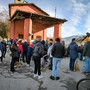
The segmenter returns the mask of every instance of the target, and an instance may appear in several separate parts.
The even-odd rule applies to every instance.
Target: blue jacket
[[[33,52],[33,48],[29,46],[28,45],[27,57],[27,58],[32,56]]]
[[[71,59],[74,59],[78,57],[78,52],[79,48],[77,44],[75,42],[71,42],[68,48],[69,54]]]
[[[2,43],[0,41],[0,50],[2,50]]]
[[[21,51],[19,48],[18,52],[18,56],[20,59],[20,55]]]

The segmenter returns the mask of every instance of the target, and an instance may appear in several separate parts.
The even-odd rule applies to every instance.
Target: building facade
[[[15,39],[15,38],[22,39],[26,39],[31,41],[33,39],[41,38],[42,40],[46,40],[47,36],[47,28],[53,27],[54,25],[54,38],[60,37],[61,39],[61,24],[67,21],[66,19],[60,19],[48,16],[50,15],[48,14],[40,8],[33,3],[23,3],[23,0],[15,0],[15,3],[11,4],[9,4],[9,12],[11,24],[10,25],[10,38]]]

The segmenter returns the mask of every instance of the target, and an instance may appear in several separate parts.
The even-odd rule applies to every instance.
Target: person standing
[[[2,49],[2,45],[1,40],[0,38],[0,56],[1,62],[0,63],[4,62],[3,61]]]
[[[40,37],[37,41],[37,43],[36,43],[33,55],[34,65],[35,65],[34,72],[34,77],[38,77],[38,79],[44,78],[43,77],[41,74],[41,69],[40,71],[41,65],[41,60],[43,49],[42,45],[40,41],[41,41]],[[38,71],[38,75],[37,73]]]
[[[26,39],[24,43],[22,43],[23,49],[23,62],[25,62],[26,61],[27,63],[27,54],[29,43],[28,45],[27,41]],[[25,56],[26,60],[24,58]]]
[[[22,39],[18,40],[17,45],[19,47],[20,51],[20,62],[21,60],[22,55],[23,51],[23,47],[21,43],[23,41],[21,40]]]
[[[31,56],[32,58],[33,52],[33,46],[35,45],[31,44],[28,46],[27,57],[27,65],[28,63],[30,67]]]
[[[56,43],[53,45],[52,50],[53,61],[53,65],[52,76],[51,74],[50,79],[55,80],[55,71],[56,73],[56,80],[59,80],[60,79],[59,75],[60,67],[60,63],[62,59],[64,56],[65,52],[65,48],[64,47],[60,42],[60,38],[56,38]]]
[[[16,43],[16,40],[13,40],[13,42],[11,46],[11,56],[12,58],[10,70],[13,72],[15,72],[14,65],[17,60],[18,62],[18,52],[19,48]]]
[[[83,50],[83,45],[82,45],[80,47],[79,45],[79,50],[78,54],[79,52],[78,56],[79,55],[78,59],[81,60],[82,60],[82,56]]]
[[[53,57],[51,53],[51,52],[53,45],[53,39],[50,39],[49,42],[49,47],[47,53],[48,57],[50,61],[49,66],[49,70],[52,70],[52,61]]]
[[[85,71],[86,75],[90,74],[90,37],[88,40],[87,39],[83,49],[83,54],[82,54],[85,58]]]
[[[74,67],[75,61],[78,56],[79,47],[78,46],[76,43],[76,39],[74,38],[73,37],[72,41],[68,47],[68,49],[70,57],[70,62],[69,69],[72,71],[74,71]]]

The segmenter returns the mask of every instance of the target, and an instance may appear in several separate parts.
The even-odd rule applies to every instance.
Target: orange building
[[[50,15],[48,14],[33,3],[23,3],[23,0],[15,0],[15,3],[13,4],[9,4],[9,12],[11,24],[10,25],[10,38],[14,39],[17,38],[26,39],[31,41],[33,39],[37,39],[39,36],[42,40],[46,40],[47,36],[47,28],[53,27],[54,25],[54,38],[61,37],[61,24],[67,21],[66,19],[60,19],[48,16]]]

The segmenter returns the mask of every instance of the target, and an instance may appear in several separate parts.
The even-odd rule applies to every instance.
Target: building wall
[[[25,35],[23,37],[23,39],[28,39],[29,31],[29,25],[28,27],[29,23],[29,19],[24,19],[26,20],[16,20],[10,23],[12,24],[9,26],[11,26],[10,29],[10,38],[17,39],[15,38],[19,38],[19,34]],[[33,33],[33,39],[37,39],[39,36],[42,40],[46,40],[47,36],[47,29],[43,30],[42,30],[38,32]]]
[[[37,32],[33,34],[33,38],[34,40],[38,38],[39,36],[42,40],[43,38],[43,30],[38,32]]]
[[[17,39],[19,34],[24,34],[24,21],[22,20],[18,20],[11,22],[10,27],[10,38],[15,39],[16,37]]]
[[[24,34],[24,21],[22,20],[16,20],[15,23],[15,38],[18,38],[19,33],[20,34]]]
[[[34,40],[38,38],[39,36],[42,40],[46,40],[47,38],[47,29],[43,30],[42,30],[33,34],[33,38]]]
[[[31,5],[17,5],[19,6],[15,5],[17,6],[11,6],[11,15],[9,16],[12,16],[15,12],[17,9],[28,12],[41,14],[44,15],[46,15],[44,13],[38,10],[38,9]]]

